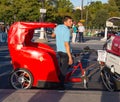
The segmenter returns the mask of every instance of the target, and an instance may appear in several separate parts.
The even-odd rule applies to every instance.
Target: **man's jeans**
[[[60,67],[59,65],[60,69],[60,74],[59,79],[61,83],[61,86],[65,85],[64,84],[65,78],[67,71],[68,67],[69,67],[68,63],[69,59],[67,53],[62,52],[58,52],[59,58],[60,63],[59,61],[59,63]]]
[[[79,32],[79,42],[84,42],[83,32]]]

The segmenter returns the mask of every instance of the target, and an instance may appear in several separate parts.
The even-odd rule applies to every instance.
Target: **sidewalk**
[[[79,43],[82,44],[104,44],[106,42],[101,40],[103,38],[97,37],[84,37],[85,41],[84,43]]]
[[[72,44],[97,44],[95,45],[100,44],[104,44],[105,42],[106,41],[96,40],[87,40],[87,41],[80,43],[77,42]]]
[[[0,102],[120,102],[120,92],[114,92],[102,91],[82,90],[53,90],[36,89],[26,90],[2,90],[1,88],[0,93]]]

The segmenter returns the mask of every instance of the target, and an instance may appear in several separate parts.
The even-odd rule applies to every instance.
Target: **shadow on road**
[[[103,92],[101,98],[101,102],[114,102],[112,101],[116,102],[120,102],[120,93],[118,92]]]
[[[64,90],[59,90],[59,85],[58,87],[59,83],[56,84],[54,83],[49,84],[51,83],[44,83],[45,90],[43,89],[44,92],[41,93],[41,90],[36,93],[34,93],[36,94],[32,96],[29,100],[29,102],[59,102],[64,95]],[[48,80],[52,79],[50,78],[55,74],[54,70],[52,73],[51,71],[47,77],[47,81]],[[37,90],[39,90],[38,88]]]
[[[10,75],[13,69],[12,70],[12,65],[9,63],[10,64],[0,65],[0,89],[11,89],[12,88],[10,84]]]

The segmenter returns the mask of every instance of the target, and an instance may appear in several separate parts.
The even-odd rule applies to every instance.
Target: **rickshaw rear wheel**
[[[107,90],[112,92],[113,91],[117,88],[115,88],[115,83],[111,73],[104,70],[102,70],[101,73],[101,78],[103,83]]]
[[[21,68],[16,70],[11,74],[10,81],[10,82],[13,88],[18,89],[28,89],[32,87],[33,83],[33,77],[31,73],[29,73],[31,72],[26,69],[22,68]]]

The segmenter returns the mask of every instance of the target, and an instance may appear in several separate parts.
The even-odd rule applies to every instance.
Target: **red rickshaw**
[[[12,59],[13,71],[10,78],[11,85],[16,89],[27,89],[33,87],[55,87],[59,86],[59,81],[58,76],[60,72],[59,70],[58,61],[56,53],[51,47],[46,44],[43,43],[33,42],[30,40],[33,38],[34,30],[35,29],[43,27],[45,28],[50,27],[48,28],[53,28],[57,25],[53,23],[41,23],[33,22],[35,23],[25,22],[16,22],[10,27],[8,37],[8,46],[11,58]],[[66,83],[67,81],[74,82],[83,82],[85,86],[86,82],[86,79],[82,77],[85,76],[85,72],[82,68],[82,64],[80,62],[75,66],[73,66],[74,70],[69,72],[68,73],[66,76]],[[70,77],[78,67],[81,69],[81,73],[82,78],[70,78]]]

